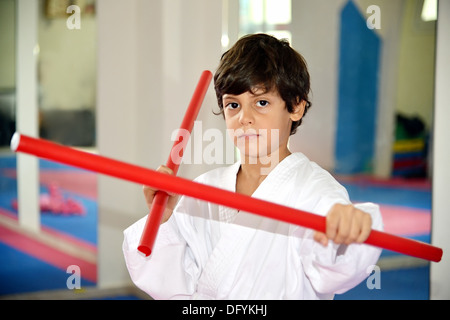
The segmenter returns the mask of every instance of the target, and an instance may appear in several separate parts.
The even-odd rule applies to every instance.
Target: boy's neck
[[[236,184],[236,191],[243,194],[251,195],[264,180],[267,176],[276,166],[280,162],[292,153],[287,149],[281,152],[277,151],[276,154],[272,153],[273,154],[260,158],[252,158],[242,155],[241,156],[241,165],[238,174]]]

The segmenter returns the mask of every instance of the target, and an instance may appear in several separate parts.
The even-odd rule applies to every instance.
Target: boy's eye
[[[260,107],[266,107],[269,103],[269,102],[265,100],[261,100],[257,102],[257,106]]]
[[[234,102],[230,102],[232,103],[228,103],[226,106],[226,107],[231,109],[235,109],[239,107],[239,104]]]

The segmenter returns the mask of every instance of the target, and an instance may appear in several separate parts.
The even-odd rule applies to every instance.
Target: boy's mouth
[[[261,135],[254,132],[249,132],[251,133],[245,133],[238,135],[238,138],[241,139],[248,139],[257,138]]]

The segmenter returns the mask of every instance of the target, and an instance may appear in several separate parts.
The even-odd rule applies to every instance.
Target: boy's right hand
[[[170,218],[178,200],[179,196],[174,194],[169,194],[169,198],[164,212],[162,217],[161,224],[165,222]],[[153,200],[155,195],[158,190],[148,186],[143,186],[143,190],[147,206],[151,211],[151,209]],[[169,168],[166,166],[162,165],[156,170],[159,172],[168,174],[173,175],[173,171]]]

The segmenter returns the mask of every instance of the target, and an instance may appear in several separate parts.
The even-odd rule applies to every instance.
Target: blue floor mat
[[[15,249],[0,242],[0,295],[25,293],[46,290],[68,289],[66,283],[71,274],[22,252]],[[95,283],[89,281],[81,277],[81,287],[90,286],[95,286]]]
[[[397,187],[381,186],[361,185],[349,183],[341,183],[348,191],[350,198],[353,202],[371,202],[379,204],[383,204],[410,207],[420,209],[431,209],[431,203],[432,197],[431,190],[418,190],[401,188]]]

